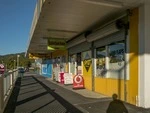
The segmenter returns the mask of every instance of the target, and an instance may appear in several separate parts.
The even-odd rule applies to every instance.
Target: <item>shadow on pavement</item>
[[[15,84],[15,86],[13,90],[4,112],[5,113],[83,113],[78,109],[55,92],[55,90],[48,87],[43,83],[36,78],[32,76],[25,76],[22,78],[18,78]]]
[[[4,113],[14,113],[16,107],[17,99],[17,98],[19,94],[21,83],[21,79],[22,78],[18,77],[13,90],[9,100],[6,107],[4,111]]]
[[[53,89],[51,89],[48,87],[43,83],[34,77],[33,77],[42,87],[43,85],[43,89],[44,87],[47,91],[48,93],[49,91],[49,95],[50,94],[60,103],[62,104],[60,105],[64,105],[63,106],[67,111],[64,113],[83,113],[81,111],[76,108],[71,104],[63,98],[53,91],[56,91]]]

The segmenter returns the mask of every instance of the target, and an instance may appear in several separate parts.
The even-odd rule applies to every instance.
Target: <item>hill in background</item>
[[[30,67],[31,66],[31,62],[32,63],[35,61],[30,59],[26,57],[25,56],[25,52],[21,52],[23,53],[10,54],[6,55],[0,55],[0,64],[4,64],[7,69],[13,69],[17,67],[17,57],[19,54],[18,60],[19,58],[19,67]]]

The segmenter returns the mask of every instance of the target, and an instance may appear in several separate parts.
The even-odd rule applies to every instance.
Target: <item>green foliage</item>
[[[7,69],[14,69],[14,66],[16,69],[17,65],[17,55],[21,56],[19,58],[19,66],[22,67],[30,67],[31,65],[31,64],[35,61],[30,59],[26,57],[25,58],[25,53],[23,52],[21,53],[11,54],[0,56],[0,64],[2,64],[3,63]]]

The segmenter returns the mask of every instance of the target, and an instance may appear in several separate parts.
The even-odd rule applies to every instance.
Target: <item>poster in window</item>
[[[103,77],[105,77],[106,73],[106,57],[105,59],[106,55],[106,52],[105,47],[99,47],[101,48],[97,48],[96,51],[96,76]]]
[[[87,72],[88,72],[91,65],[92,65],[92,62],[91,57],[92,59],[91,55],[91,51],[87,51],[82,53],[83,64]]]
[[[110,72],[110,77],[112,78],[123,79],[124,77],[124,66],[125,60],[124,55],[125,57],[124,53],[125,55],[125,45],[123,41],[119,42],[117,42],[113,44],[109,45],[109,69],[111,73]]]

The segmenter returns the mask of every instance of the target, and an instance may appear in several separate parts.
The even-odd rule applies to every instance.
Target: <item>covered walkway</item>
[[[55,82],[42,76],[38,75],[34,73],[25,73],[25,76],[22,78],[18,78],[15,84],[15,86],[13,90],[7,105],[5,109],[4,113],[105,113],[111,99],[96,93],[90,91],[86,89],[77,90],[73,90],[71,85],[65,86],[61,84]],[[150,111],[150,110],[146,109],[139,108],[135,106],[125,103],[125,105],[130,113],[149,113]]]

